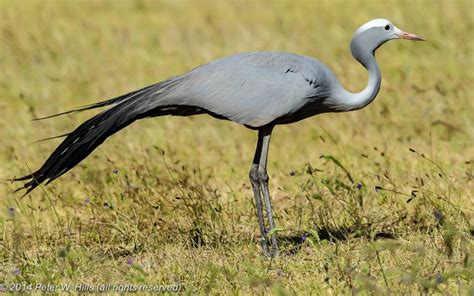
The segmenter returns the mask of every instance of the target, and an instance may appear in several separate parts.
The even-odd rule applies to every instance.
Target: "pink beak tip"
[[[426,39],[425,38],[411,33],[406,32],[402,32],[397,35],[402,39],[418,41],[426,41]]]

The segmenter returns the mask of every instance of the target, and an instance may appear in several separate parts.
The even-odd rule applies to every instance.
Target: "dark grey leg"
[[[262,146],[262,140],[259,135],[256,150],[252,165],[249,174],[250,180],[254,195],[257,212],[258,220],[261,236],[261,243],[263,252],[265,256],[269,256],[267,233],[265,228],[265,224],[263,215],[262,202],[260,191],[260,188],[258,176],[258,169]]]
[[[272,208],[268,186],[269,178],[267,172],[267,162],[269,145],[272,131],[273,127],[269,127],[259,130],[259,142],[261,138],[262,140],[261,154],[260,156],[258,169],[257,173],[264,199],[270,231],[274,229],[275,227],[272,214]],[[273,232],[271,236],[272,248],[272,257],[278,256],[279,251],[275,232]]]

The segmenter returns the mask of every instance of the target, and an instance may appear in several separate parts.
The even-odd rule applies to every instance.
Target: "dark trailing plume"
[[[44,182],[48,184],[71,169],[88,156],[92,151],[106,140],[110,136],[139,119],[146,117],[168,115],[190,115],[204,113],[202,109],[190,106],[159,106],[159,100],[154,97],[162,93],[175,82],[172,79],[167,81],[138,90],[129,94],[74,110],[47,117],[48,118],[74,112],[82,111],[110,105],[116,105],[111,108],[102,112],[91,118],[83,123],[73,131],[61,136],[66,136],[62,143],[57,147],[42,166],[37,171],[22,177],[11,179],[11,181],[27,181],[19,190],[25,189],[27,194],[33,190],[40,184]]]

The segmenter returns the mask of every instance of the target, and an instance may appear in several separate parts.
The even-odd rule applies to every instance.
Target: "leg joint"
[[[256,164],[252,164],[249,174],[249,177],[252,182],[258,182],[259,178],[258,171],[258,166]]]

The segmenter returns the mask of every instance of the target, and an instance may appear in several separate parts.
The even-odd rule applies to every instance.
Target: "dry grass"
[[[471,1],[260,1],[0,1],[0,179],[0,263],[0,282],[70,284],[130,283],[139,284],[179,283],[187,294],[296,294],[405,293],[473,294],[473,163],[474,159],[473,82],[473,13]],[[377,100],[361,112],[322,115],[292,125],[277,127],[272,140],[269,168],[275,213],[285,254],[274,260],[262,259],[257,241],[258,230],[251,191],[247,177],[256,139],[255,133],[232,123],[201,116],[186,118],[166,117],[139,122],[111,138],[79,166],[49,186],[21,199],[5,179],[39,167],[58,142],[52,141],[30,144],[36,140],[69,131],[92,113],[32,123],[29,119],[111,97],[180,73],[202,63],[236,52],[258,50],[282,50],[314,56],[327,63],[347,87],[356,91],[366,83],[366,73],[350,56],[348,46],[353,30],[366,21],[381,16],[390,19],[401,28],[428,37],[427,43],[391,42],[377,52],[384,80]]]

